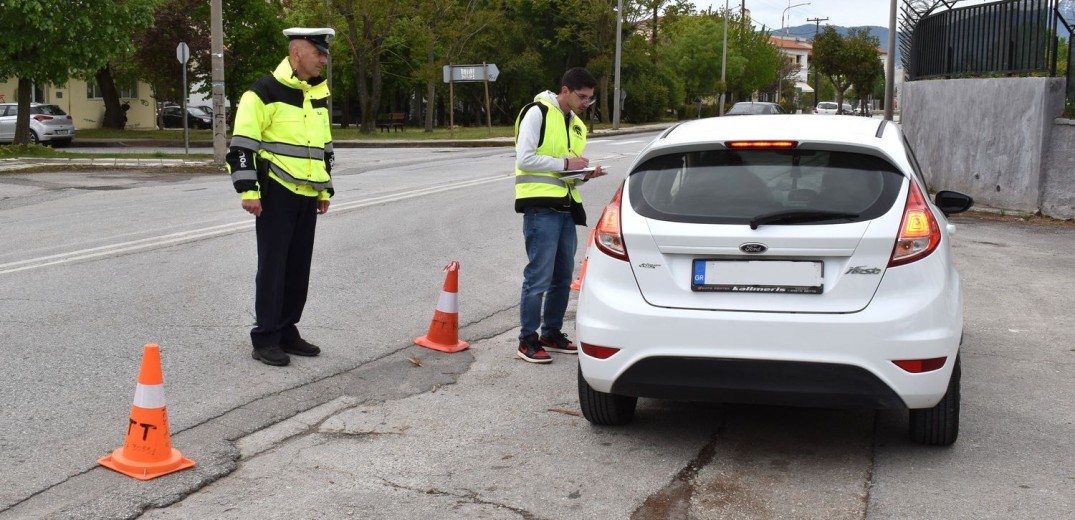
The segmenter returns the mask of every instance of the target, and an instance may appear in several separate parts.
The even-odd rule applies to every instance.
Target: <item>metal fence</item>
[[[1072,36],[1075,34],[1075,20],[1066,20],[1064,16],[1058,12],[1058,19],[1068,31],[1068,45],[1067,60],[1066,83],[1066,100],[1069,105],[1075,105],[1075,51],[1075,37]]]
[[[978,76],[996,74],[1046,73],[1056,76],[1059,30],[1066,30],[1070,48],[1071,28],[1059,13],[1056,0],[1005,0],[988,4],[969,6],[926,15],[919,20],[911,35],[910,55],[907,61],[909,80],[943,77]],[[1073,99],[1071,56],[1069,51],[1068,82],[1068,98]]]

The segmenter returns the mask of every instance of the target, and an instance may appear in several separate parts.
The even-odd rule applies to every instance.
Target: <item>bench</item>
[[[390,113],[386,119],[383,119],[377,124],[381,131],[390,131],[392,130],[403,131],[405,117],[405,113]]]

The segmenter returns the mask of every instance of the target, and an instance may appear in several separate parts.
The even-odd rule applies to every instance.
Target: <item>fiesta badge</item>
[[[739,250],[744,253],[753,254],[758,254],[766,252],[769,248],[765,245],[760,243],[746,243],[739,246]]]

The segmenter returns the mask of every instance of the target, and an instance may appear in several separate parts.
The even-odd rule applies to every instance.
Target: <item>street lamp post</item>
[[[622,97],[620,83],[621,53],[622,25],[622,0],[618,0],[616,12],[617,17],[616,32],[616,39],[614,85],[613,129],[619,129],[620,123]]]
[[[729,11],[729,7],[728,0],[726,0],[725,8],[722,17],[724,21],[722,53],[721,72],[721,92],[719,98],[719,116],[723,116],[724,113],[726,86],[725,87],[726,73],[727,43],[727,34],[728,28],[727,19]]]
[[[782,63],[779,69],[778,86],[776,101],[779,104],[782,90],[784,75],[784,66],[786,63],[786,59],[784,49],[784,45],[788,35],[789,26],[786,30],[785,27],[785,16],[790,9],[796,7],[810,5],[810,2],[791,5],[791,0],[789,0],[789,6],[782,11],[781,28],[785,33],[784,39],[781,40],[781,56],[784,63]]]
[[[820,89],[819,82],[819,73],[815,64],[814,69],[814,102],[815,108],[819,100]],[[815,42],[819,32],[819,26],[820,22],[829,20],[828,16],[824,18],[816,17],[814,18],[808,18],[807,21],[815,21],[816,25],[814,42]],[[816,58],[816,54],[812,57]]]

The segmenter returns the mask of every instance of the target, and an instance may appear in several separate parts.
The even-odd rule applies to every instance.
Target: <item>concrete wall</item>
[[[1054,123],[1046,157],[1046,162],[1041,209],[1042,213],[1052,217],[1064,219],[1075,219],[1075,120],[1057,119]]]
[[[1067,163],[1066,177],[1059,172],[1050,174],[1052,167],[1048,161],[1071,159],[1070,152],[1051,153],[1058,146],[1071,149],[1073,142],[1069,133],[1066,141],[1054,139],[1056,119],[1064,109],[1064,78],[994,78],[975,79],[933,80],[905,82],[902,94],[901,123],[933,190],[948,189],[963,192],[975,198],[976,205],[1030,213],[1041,211],[1046,215],[1069,218],[1045,213],[1042,203],[1048,199],[1061,207],[1075,196],[1075,187],[1072,183],[1071,161]]]

